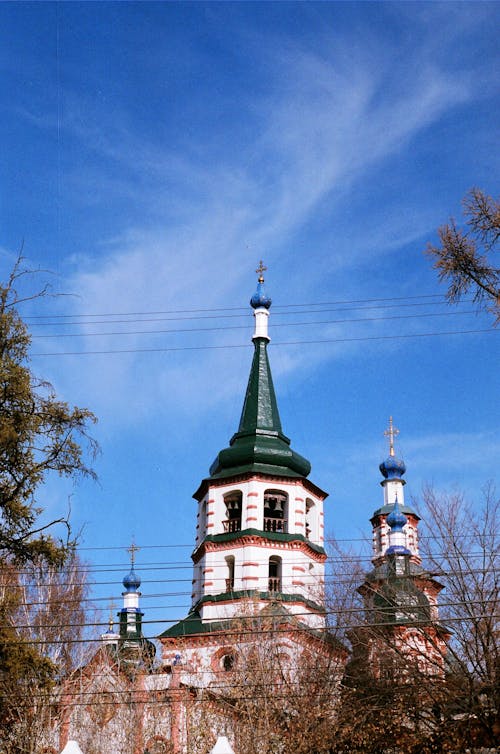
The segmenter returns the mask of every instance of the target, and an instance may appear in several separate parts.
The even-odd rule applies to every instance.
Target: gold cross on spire
[[[256,270],[256,273],[260,274],[259,275],[258,282],[264,282],[263,272],[267,270],[267,269],[266,265],[265,267],[262,260],[260,260],[259,266]]]
[[[384,435],[389,437],[389,448],[390,456],[395,456],[394,447],[394,439],[399,433],[399,429],[393,426],[393,419],[391,415],[389,418],[389,427],[384,431]]]
[[[132,543],[131,545],[128,549],[127,547],[127,551],[130,555],[131,563],[132,568],[133,568],[135,561],[135,555],[138,551],[139,553],[140,548],[136,546],[134,541],[132,539]]]
[[[112,598],[109,603],[109,618],[108,627],[110,632],[114,631],[113,630],[114,624],[113,614],[115,606],[115,602]]]

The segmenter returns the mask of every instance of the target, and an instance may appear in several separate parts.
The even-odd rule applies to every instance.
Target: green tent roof
[[[291,449],[289,438],[283,434],[281,424],[267,351],[267,338],[257,336],[254,340],[254,354],[238,431],[231,439],[229,447],[220,451],[210,468],[210,478],[215,479],[233,475],[245,471],[257,471],[284,476],[307,477],[311,469],[309,461]]]

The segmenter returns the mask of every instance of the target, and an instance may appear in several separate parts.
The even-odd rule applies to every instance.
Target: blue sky
[[[406,492],[418,501],[424,482],[476,496],[484,482],[499,477],[498,335],[488,314],[474,314],[470,301],[449,308],[438,296],[444,292],[422,251],[448,216],[460,217],[460,199],[473,185],[498,194],[498,3],[7,3],[0,4],[1,137],[0,272],[4,279],[21,245],[30,266],[48,269],[54,290],[69,295],[39,301],[22,310],[32,327],[32,369],[51,380],[62,398],[92,408],[100,419],[95,433],[103,451],[96,464],[100,483],[71,487],[53,478],[41,494],[49,515],[65,510],[69,494],[75,529],[83,528],[82,553],[93,564],[96,598],[120,600],[121,580],[132,535],[139,546],[146,619],[182,618],[189,603],[195,508],[191,495],[237,427],[252,354],[252,316],[247,303],[255,288],[258,259],[267,263],[266,286],[272,298],[270,356],[283,426],[294,448],[312,461],[311,479],[328,492],[327,530],[343,540],[369,535],[369,518],[381,499],[379,464],[388,451],[383,433],[391,413],[401,432],[397,446],[408,467]],[[422,333],[484,331],[424,338]]]

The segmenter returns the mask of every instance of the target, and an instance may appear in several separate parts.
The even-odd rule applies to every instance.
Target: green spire
[[[238,431],[237,436],[255,433],[258,430],[265,430],[277,434],[282,432],[281,424],[267,351],[267,339],[257,337],[254,341],[255,350]]]
[[[238,431],[231,439],[230,446],[220,452],[210,468],[211,478],[218,478],[253,471],[291,477],[304,477],[309,474],[311,467],[309,461],[291,449],[289,438],[283,434],[267,351],[268,338],[267,330],[256,324],[256,333],[253,338],[254,346],[254,353]],[[271,301],[264,294],[262,285],[264,281],[261,273],[257,291],[251,301],[256,317],[265,315],[266,320]]]

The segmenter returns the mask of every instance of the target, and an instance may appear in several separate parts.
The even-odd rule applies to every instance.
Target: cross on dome
[[[134,541],[132,540],[131,546],[127,548],[127,551],[130,555],[131,563],[132,569],[135,563],[135,554],[140,551],[140,547],[136,546]]]
[[[115,603],[113,599],[111,599],[109,603],[109,614],[108,629],[111,633],[113,631],[114,623],[113,615],[115,607],[116,607]]]
[[[399,435],[399,429],[393,426],[393,419],[391,415],[389,418],[389,427],[384,432],[384,436],[389,437],[389,450],[390,456],[395,456],[394,445],[394,440],[397,435]]]
[[[258,282],[264,282],[264,279],[263,272],[267,271],[267,267],[265,266],[264,265],[262,260],[260,260],[258,268],[256,269],[256,273],[259,275]]]

